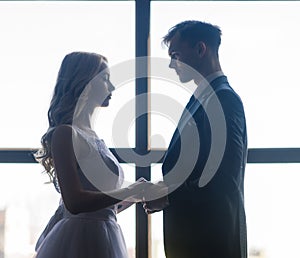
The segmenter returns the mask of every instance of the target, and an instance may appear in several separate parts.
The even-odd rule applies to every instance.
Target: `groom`
[[[166,258],[247,258],[247,248],[246,220],[244,206],[244,176],[247,153],[247,139],[246,124],[243,106],[241,99],[229,85],[227,77],[223,75],[219,61],[218,52],[221,41],[221,30],[216,26],[198,21],[185,21],[172,27],[162,41],[168,46],[168,50],[171,61],[169,67],[175,70],[182,84],[193,80],[197,87],[180,119],[163,161],[162,170],[165,180],[152,187],[152,191],[158,193],[169,193],[160,198],[146,201],[144,207],[148,214],[163,210],[164,228],[164,243]]]

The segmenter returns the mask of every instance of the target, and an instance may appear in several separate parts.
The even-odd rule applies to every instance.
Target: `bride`
[[[62,62],[48,113],[49,127],[41,139],[42,147],[35,155],[36,159],[42,164],[61,195],[61,203],[38,240],[36,246],[36,258],[128,258],[126,246],[121,229],[116,220],[116,213],[136,202],[142,202],[142,192],[152,184],[142,179],[132,184],[122,188],[123,181],[123,172],[117,160],[109,150],[102,139],[98,137],[92,127],[92,116],[96,108],[108,106],[114,88],[109,79],[110,75],[106,58],[98,54],[83,52],[74,52],[65,56]]]

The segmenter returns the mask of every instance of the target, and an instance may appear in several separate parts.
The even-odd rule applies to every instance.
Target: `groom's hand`
[[[157,199],[153,201],[143,202],[143,207],[146,213],[149,214],[151,214],[160,211],[165,208],[168,204],[167,196],[163,198]]]
[[[144,199],[143,206],[147,214],[150,214],[155,212],[160,211],[165,208],[168,204],[168,187],[162,181],[155,184],[154,184],[145,191],[144,195]]]

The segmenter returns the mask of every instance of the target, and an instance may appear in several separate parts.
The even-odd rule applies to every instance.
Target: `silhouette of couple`
[[[142,202],[145,210],[148,214],[163,211],[165,253],[167,258],[247,258],[247,245],[246,222],[244,206],[244,175],[247,151],[247,137],[245,116],[241,99],[230,86],[220,66],[218,51],[221,41],[221,31],[219,27],[200,21],[184,21],[171,28],[163,39],[163,43],[168,46],[168,53],[171,59],[169,67],[175,70],[181,83],[193,81],[197,87],[181,116],[163,160],[162,170],[163,180],[155,184],[142,178],[134,183],[123,187],[124,173],[117,160],[92,128],[92,118],[96,108],[108,106],[115,88],[110,81],[110,74],[106,57],[95,53],[75,52],[66,55],[61,64],[48,113],[49,127],[41,139],[42,147],[34,156],[43,165],[62,197],[60,205],[41,235],[36,246],[36,258],[128,258],[126,246],[121,229],[116,220],[116,214],[137,202]]]

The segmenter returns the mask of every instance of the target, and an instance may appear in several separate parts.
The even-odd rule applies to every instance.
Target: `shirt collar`
[[[199,99],[201,95],[203,95],[204,92],[207,92],[205,91],[210,89],[208,88],[207,90],[207,88],[213,80],[217,79],[216,78],[221,76],[224,75],[222,71],[218,71],[209,75],[205,78],[202,79],[204,80],[201,80],[194,93],[194,97],[197,99]]]

